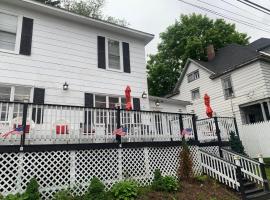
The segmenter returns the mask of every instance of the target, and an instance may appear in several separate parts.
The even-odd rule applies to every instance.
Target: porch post
[[[214,121],[216,129],[216,133],[218,141],[219,149],[219,154],[222,159],[223,157],[223,153],[221,147],[222,149],[222,141],[221,137],[220,132],[218,121],[218,118],[216,117],[214,117]]]
[[[268,111],[270,115],[270,100],[267,101]]]
[[[25,135],[26,131],[27,119],[28,103],[24,103],[23,106],[23,110],[22,125],[21,123],[23,130],[23,132],[21,136],[20,147],[20,151],[23,151],[23,148],[25,144]]]
[[[263,102],[260,103],[261,107],[264,120],[265,121],[267,121],[266,113],[264,107]]]
[[[120,109],[120,104],[117,108],[116,117],[116,121],[117,129],[121,128],[121,121],[120,116],[121,118]],[[116,140],[120,145],[121,143],[121,136],[116,134]]]

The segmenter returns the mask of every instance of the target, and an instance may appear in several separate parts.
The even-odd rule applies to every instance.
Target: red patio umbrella
[[[125,90],[126,104],[126,110],[132,110],[131,99],[131,94],[130,96],[131,91],[130,86],[127,86]]]
[[[206,114],[210,119],[213,115],[213,111],[210,105],[210,96],[208,96],[207,92],[204,96],[204,103],[206,107]]]

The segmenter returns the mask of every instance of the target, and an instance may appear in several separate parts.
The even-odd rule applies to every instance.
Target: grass
[[[270,158],[264,158],[264,161],[266,165],[266,174],[268,178],[269,182],[270,180]]]

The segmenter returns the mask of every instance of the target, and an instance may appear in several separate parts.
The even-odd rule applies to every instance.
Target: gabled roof
[[[270,46],[270,38],[261,38],[249,44],[248,46],[257,50],[258,51],[262,50]]]
[[[213,72],[214,72],[214,75],[210,78],[215,78],[229,71],[230,71],[240,65],[246,63],[255,59],[259,57],[260,55],[261,54],[254,49],[247,46],[244,46],[236,44],[230,44],[225,47],[218,50],[214,59],[210,61],[201,61],[197,60],[196,62]]]
[[[71,12],[67,11],[67,10],[48,5],[31,0],[0,0],[2,4],[2,2],[33,10],[37,12],[40,12],[59,17],[72,21],[86,25],[113,32],[117,34],[120,34],[128,36],[142,40],[145,44],[145,45],[151,41],[154,37],[154,35],[149,33],[144,32],[130,28],[121,26],[101,20],[89,17],[84,16]]]
[[[170,97],[174,96],[179,93],[179,88],[184,77],[187,69],[190,62],[197,64],[197,66],[202,67],[211,73],[209,78],[213,79],[221,76],[227,73],[251,63],[260,59],[270,62],[270,56],[266,54],[259,52],[257,48],[264,48],[268,46],[268,42],[270,42],[270,39],[264,38],[255,41],[249,45],[245,46],[240,45],[236,44],[230,44],[222,48],[217,51],[214,59],[210,61],[205,61],[188,59],[185,66],[183,71],[172,93],[165,97]]]

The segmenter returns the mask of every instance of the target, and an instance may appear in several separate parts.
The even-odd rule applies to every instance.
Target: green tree
[[[56,6],[67,10],[74,13],[88,17],[92,17],[93,18],[98,19],[122,26],[129,26],[129,23],[124,19],[119,19],[111,16],[107,16],[103,14],[102,9],[105,3],[105,0],[36,0],[36,1],[54,6]]]
[[[149,90],[149,94],[157,96],[162,96],[170,93],[173,89],[181,73],[181,71],[188,58],[203,60],[207,60],[206,51],[205,53],[206,48],[209,44],[213,44],[215,49],[218,49],[231,43],[235,43],[243,45],[248,44],[249,37],[244,33],[240,33],[236,31],[235,24],[231,24],[226,22],[222,19],[213,20],[200,14],[192,14],[190,15],[181,15],[179,20],[176,20],[174,24],[168,27],[166,31],[160,34],[161,41],[158,46],[158,52],[154,55],[150,55],[150,58],[147,64]]]

